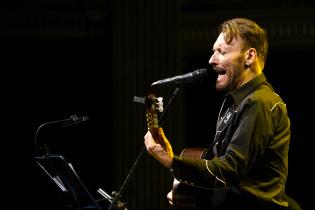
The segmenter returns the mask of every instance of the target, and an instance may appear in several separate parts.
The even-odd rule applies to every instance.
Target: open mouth
[[[227,71],[226,70],[222,70],[217,73],[220,75],[225,75]]]
[[[226,78],[227,74],[227,70],[223,68],[217,68],[219,67],[213,69],[217,72],[218,75],[217,80],[217,82],[223,82]]]
[[[224,69],[222,68],[216,68],[214,69],[218,74],[219,75],[224,75],[228,72]]]

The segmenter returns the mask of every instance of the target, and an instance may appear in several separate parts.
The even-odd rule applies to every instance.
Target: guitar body
[[[172,192],[173,204],[175,210],[197,210],[202,209],[200,201],[201,201],[203,196],[204,197],[211,196],[211,191],[195,187],[184,183],[180,183],[178,180],[174,179]],[[181,152],[180,156],[183,157],[189,157],[193,158],[202,159],[206,153],[206,149],[202,148],[186,148]]]
[[[204,148],[184,148],[181,153],[180,156],[183,157],[189,157],[191,158],[202,159],[206,153],[206,149]]]

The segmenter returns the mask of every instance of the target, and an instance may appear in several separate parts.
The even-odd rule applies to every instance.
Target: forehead
[[[226,48],[233,49],[237,49],[241,47],[242,47],[243,43],[243,41],[238,35],[235,39],[234,37],[231,43],[227,43],[225,40],[223,32],[222,34],[221,32],[213,46],[213,49]]]

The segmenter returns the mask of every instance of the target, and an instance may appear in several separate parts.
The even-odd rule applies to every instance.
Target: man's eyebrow
[[[213,51],[217,50],[219,47],[219,46],[214,45],[212,48]]]
[[[222,49],[222,47],[218,47],[220,46],[216,47],[213,47],[212,50],[215,51],[221,51]]]

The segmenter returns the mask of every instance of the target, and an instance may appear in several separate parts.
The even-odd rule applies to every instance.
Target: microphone
[[[73,125],[89,120],[89,117],[88,116],[78,117],[77,115],[74,115],[70,116],[70,118],[63,120],[65,121],[60,121],[62,122],[61,126],[64,127],[72,126]]]
[[[44,123],[38,127],[38,130],[42,127],[46,125],[58,125],[64,127],[72,126],[73,125],[89,120],[89,117],[87,116],[79,117],[76,115],[71,115],[69,118],[60,120],[51,121]]]
[[[172,77],[156,81],[151,84],[151,87],[156,87],[167,86],[177,84],[184,84],[188,83],[199,82],[205,79],[208,75],[209,74],[208,69],[204,68],[202,69],[198,69],[192,72],[185,74]]]

